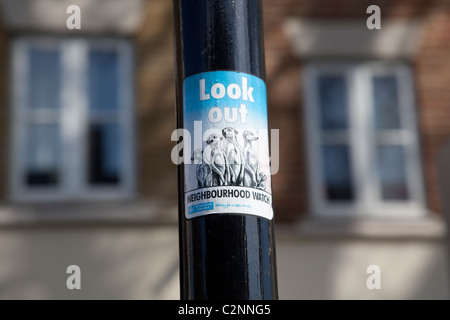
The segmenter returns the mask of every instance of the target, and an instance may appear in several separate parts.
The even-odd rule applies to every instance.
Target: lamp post
[[[190,136],[183,136],[184,146],[183,150],[185,162],[178,166],[179,190],[180,271],[181,299],[224,299],[253,300],[278,299],[275,254],[271,180],[270,176],[264,48],[262,20],[262,5],[260,0],[174,0],[175,41],[177,96],[177,127],[185,130]]]

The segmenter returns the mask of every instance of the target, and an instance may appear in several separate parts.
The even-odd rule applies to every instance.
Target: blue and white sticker
[[[268,135],[266,89],[264,81],[249,74],[227,71],[217,71],[193,75],[185,79],[183,88],[184,100],[184,128],[194,138],[184,142],[190,145],[192,152],[191,162],[185,160],[185,216],[189,219],[210,214],[243,214],[256,215],[269,219],[273,218]]]

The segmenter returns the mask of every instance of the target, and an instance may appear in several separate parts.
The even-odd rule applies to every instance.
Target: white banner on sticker
[[[209,214],[234,213],[256,215],[269,219],[273,219],[272,196],[268,193],[262,190],[233,186],[223,186],[221,187],[213,187],[195,190],[185,194],[185,215],[188,219]]]

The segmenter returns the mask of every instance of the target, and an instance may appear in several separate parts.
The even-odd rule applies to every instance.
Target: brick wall
[[[419,118],[420,135],[422,144],[422,153],[425,182],[429,207],[434,211],[440,211],[440,203],[436,169],[435,164],[436,156],[442,146],[450,137],[450,22],[450,1],[439,1],[429,12],[426,18],[426,30],[421,50],[414,62],[415,76]]]
[[[373,4],[380,5],[383,19],[400,19],[423,18],[425,22],[425,35],[419,54],[411,61],[414,69],[422,155],[428,207],[439,212],[439,196],[437,186],[434,159],[440,147],[450,136],[450,34],[450,1],[404,0],[394,1],[348,0],[344,1],[316,0],[264,0],[264,13],[269,114],[269,124],[271,128],[280,129],[280,171],[273,177],[274,201],[277,221],[296,221],[309,211],[305,131],[303,127],[302,82],[301,69],[303,62],[294,55],[283,26],[285,19],[294,17],[309,18],[339,19],[354,18],[367,19],[366,8]],[[170,159],[170,151],[174,144],[169,137],[175,126],[174,111],[174,85],[172,39],[172,19],[171,2],[166,0],[154,0],[149,2],[144,23],[136,37],[137,49],[137,114],[139,151],[138,155],[139,163],[140,192],[149,199],[156,199],[176,205],[176,170]]]
[[[337,1],[323,0],[264,0],[264,10],[269,117],[270,128],[280,128],[280,170],[273,178],[274,204],[278,221],[294,221],[309,211],[305,131],[303,127],[302,84],[301,69],[303,62],[294,55],[283,26],[285,19],[295,17],[337,19],[356,18],[367,19],[366,8],[372,4],[380,5],[383,19],[396,19],[423,18],[425,24],[424,37],[419,54],[412,61],[414,70],[424,175],[428,206],[434,211],[440,211],[439,194],[436,178],[435,157],[441,146],[450,136],[450,31],[450,1],[402,0],[395,1],[389,0],[380,1],[358,0]],[[136,47],[136,98],[137,148],[139,193],[149,200],[176,207],[177,192],[176,169],[170,160],[170,152],[175,143],[169,140],[175,125],[175,110],[172,17],[171,0],[151,0],[147,6],[143,23],[135,37]],[[7,192],[8,125],[7,88],[8,67],[7,58],[8,39],[0,24],[0,201],[4,199]]]
[[[380,6],[382,19],[399,19],[422,18],[426,22],[423,43],[419,54],[412,60],[415,76],[419,126],[426,194],[429,208],[434,211],[440,211],[439,196],[436,177],[435,157],[441,146],[450,136],[450,31],[450,1],[428,1],[422,0],[410,1],[376,1],[356,0],[340,1],[318,0],[264,0],[264,11],[269,115],[270,127],[280,129],[280,169],[278,174],[273,177],[274,199],[277,221],[294,221],[308,212],[308,185],[305,137],[302,99],[301,66],[303,61],[295,57],[283,28],[284,19],[293,17],[306,18],[335,19],[358,18],[367,20],[366,8],[373,4]]]
[[[164,208],[177,206],[177,176],[176,167],[172,162],[170,156],[171,150],[175,143],[170,140],[171,134],[176,127],[175,116],[175,99],[173,39],[173,25],[171,1],[163,0],[151,0],[147,6],[142,26],[136,36],[136,98],[137,144],[138,173],[137,175],[140,194],[152,202],[157,202]]]
[[[423,0],[383,1],[350,0],[346,1],[311,0],[264,0],[264,11],[269,118],[270,127],[280,129],[280,170],[273,178],[274,204],[278,221],[294,221],[309,211],[305,131],[303,127],[302,85],[301,68],[303,62],[294,55],[283,28],[284,19],[294,17],[336,19],[356,18],[367,19],[366,8],[373,3],[379,5],[382,11],[382,19],[398,19],[423,18],[426,22],[425,38],[419,54],[413,61],[416,83],[417,101],[425,183],[429,208],[439,212],[439,200],[434,163],[434,158],[441,145],[450,135],[450,126],[446,120],[450,118],[448,81],[450,76],[448,69],[450,62],[449,55],[450,1],[427,1]],[[140,192],[149,199],[157,199],[169,203],[176,203],[176,171],[170,160],[170,151],[174,144],[169,138],[174,126],[174,91],[172,37],[172,14],[170,1],[156,0],[149,3],[143,25],[136,37],[137,47],[137,119],[138,127]]]
[[[8,160],[9,155],[8,151],[9,147],[9,113],[7,93],[9,89],[7,78],[9,75],[9,64],[7,63],[9,55],[8,53],[9,49],[8,42],[8,37],[2,24],[0,21],[0,202],[4,201],[7,195],[8,175]]]

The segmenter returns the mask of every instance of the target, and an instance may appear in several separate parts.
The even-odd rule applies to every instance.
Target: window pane
[[[61,87],[60,70],[60,56],[58,51],[54,50],[44,50],[32,49],[30,52],[30,72],[28,89],[29,87],[28,106],[31,108],[46,108],[55,109],[60,107],[60,91]]]
[[[349,146],[345,145],[326,145],[322,147],[324,182],[326,198],[331,201],[349,201],[354,199],[354,191],[352,179],[350,153]]]
[[[378,76],[373,78],[373,94],[375,113],[375,125],[377,130],[399,129],[401,127],[398,100],[398,91],[396,78],[393,76]]]
[[[90,147],[89,152],[89,182],[94,185],[115,185],[120,183],[120,153],[121,147],[119,141],[119,129],[118,125],[112,124],[91,124],[89,132],[89,143]]]
[[[347,86],[345,77],[342,75],[321,75],[318,81],[320,113],[321,128],[324,130],[340,130],[348,128],[348,109]]]
[[[110,51],[91,51],[89,54],[89,98],[91,110],[105,111],[116,110],[118,109],[118,62],[117,53]]]
[[[388,146],[378,146],[377,151],[378,169],[378,173],[380,181],[382,198],[384,200],[409,200],[409,193],[406,175],[406,161],[404,151],[405,151],[403,146],[396,146],[390,145]]]
[[[28,186],[54,186],[58,184],[59,180],[60,148],[60,136],[59,127],[56,125],[29,125],[28,130],[26,156],[26,175],[25,179]]]

